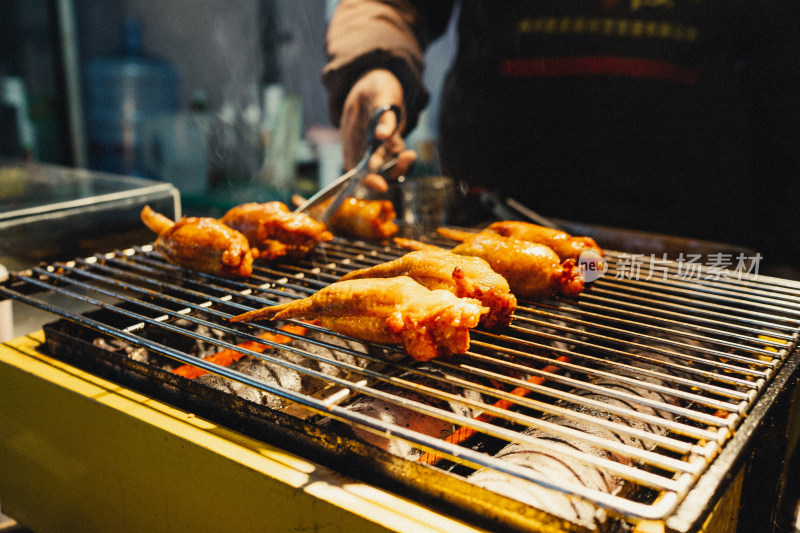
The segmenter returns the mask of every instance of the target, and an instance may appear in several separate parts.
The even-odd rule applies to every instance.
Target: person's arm
[[[381,105],[394,104],[404,111],[404,123],[373,159],[375,167],[391,154],[399,153],[399,159],[395,174],[405,172],[416,156],[412,151],[406,150],[402,135],[414,128],[419,113],[428,101],[428,94],[422,82],[423,54],[424,48],[445,30],[452,8],[451,2],[420,2],[418,7],[408,1],[387,1],[343,0],[336,9],[328,29],[326,45],[329,60],[323,72],[323,82],[329,92],[329,104],[332,121],[340,127],[342,133],[345,168],[352,168],[363,154],[366,125],[374,110]],[[375,132],[380,137],[387,136],[394,128],[394,116],[388,112]],[[385,186],[372,180],[380,189]]]

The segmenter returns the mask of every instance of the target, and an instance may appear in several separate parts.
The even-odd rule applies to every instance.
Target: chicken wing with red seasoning
[[[392,202],[388,200],[372,199],[360,199],[352,197],[345,199],[336,212],[330,219],[327,224],[328,229],[338,236],[347,236],[367,240],[381,240],[391,237],[399,231],[399,227],[394,221],[397,215]],[[322,203],[308,211],[309,216],[317,218],[323,213],[330,203]]]
[[[408,276],[429,289],[440,289],[447,290],[459,297],[478,299],[490,311],[481,317],[481,323],[488,328],[507,326],[510,322],[512,314],[516,308],[516,297],[510,292],[509,283],[482,258],[456,254],[443,250],[422,250],[411,252],[395,260],[351,272],[343,276],[340,280]]]
[[[213,218],[203,217],[184,217],[176,223],[146,206],[141,210],[141,219],[151,230],[158,234],[155,244],[155,249],[164,255],[168,261],[182,267],[224,277],[249,277],[252,272],[253,258],[248,240],[244,235]]]
[[[544,298],[559,294],[570,297],[579,295],[584,289],[584,281],[581,276],[580,269],[574,260],[568,259],[562,262],[553,250],[544,245],[502,236],[491,233],[472,233],[465,232],[464,241],[451,250],[455,254],[479,257],[487,261],[492,269],[507,280],[511,290],[517,297],[531,299]],[[418,250],[428,250],[439,248],[433,245],[409,239],[395,238],[397,244],[406,248]]]
[[[582,252],[591,251],[602,257],[604,252],[591,237],[579,236],[573,236],[565,232],[543,226],[521,221],[499,221],[491,224],[483,230],[507,237],[511,237],[521,240],[543,244],[554,250],[562,260],[567,259],[578,260]]]
[[[392,278],[358,279],[336,282],[320,290],[311,296],[286,303],[251,311],[231,318],[231,322],[288,319],[318,319],[322,325],[332,330],[367,341],[403,345],[407,353],[415,360],[424,361],[466,351],[469,346],[469,330],[478,325],[481,315],[489,311],[476,300],[457,297],[446,290],[429,290],[406,275]]]
[[[290,212],[287,206],[281,202],[275,201],[264,203],[248,203],[232,208],[221,218],[221,222],[245,235],[253,249],[256,257],[267,261],[285,258],[293,260],[303,258],[319,243],[331,240],[333,236],[323,224],[302,213]]]

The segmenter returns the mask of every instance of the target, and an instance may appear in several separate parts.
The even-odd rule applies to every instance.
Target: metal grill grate
[[[1,293],[176,362],[194,366],[281,400],[280,410],[321,425],[342,423],[390,443],[402,443],[397,454],[494,490],[497,478],[552,490],[626,517],[660,519],[671,513],[712,462],[796,344],[800,325],[800,283],[702,268],[687,277],[685,264],[661,262],[659,271],[633,275],[627,254],[608,252],[609,271],[576,299],[521,301],[511,327],[498,332],[474,329],[468,354],[417,364],[390,347],[360,343],[307,323],[304,335],[277,328],[282,324],[230,325],[227,319],[241,312],[314,293],[346,272],[399,257],[404,249],[336,239],[300,263],[259,265],[250,279],[235,281],[184,271],[170,264],[148,246],[37,268],[16,275],[0,287]],[[307,385],[299,390],[197,357],[169,339],[189,339],[216,350],[228,349],[303,377]],[[443,436],[378,418],[352,406],[366,401],[391,406],[450,429]],[[555,457],[575,476],[546,475],[517,461],[522,451],[530,456]],[[46,290],[101,309],[111,319],[73,312],[39,297]],[[283,334],[289,342],[264,339],[263,333]],[[588,484],[584,478],[599,476],[602,482]]]

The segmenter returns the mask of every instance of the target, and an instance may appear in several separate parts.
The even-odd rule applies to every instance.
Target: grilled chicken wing
[[[222,217],[221,222],[245,235],[252,247],[254,255],[259,259],[272,260],[283,258],[292,259],[299,259],[307,255],[317,243],[331,240],[333,236],[324,225],[305,214],[290,212],[287,206],[281,202],[275,201],[264,203],[248,203],[232,208]]]
[[[512,292],[519,297],[534,299],[560,294],[571,297],[579,294],[584,289],[584,282],[580,275],[580,270],[572,258],[561,262],[557,254],[547,246],[489,233],[478,233],[464,236],[465,240],[453,249],[453,253],[484,258],[489,263],[493,270],[503,276],[508,282]],[[435,246],[408,239],[395,238],[395,242],[403,247],[417,250],[424,249],[439,249]]]
[[[530,223],[519,221],[499,221],[491,224],[481,231],[545,245],[552,249],[562,260],[569,259],[578,260],[581,253],[585,251],[591,251],[603,257],[603,251],[591,237],[574,237],[566,232]],[[443,236],[461,242],[475,233],[446,228],[438,228],[438,233]]]
[[[248,277],[252,272],[253,257],[248,241],[244,235],[213,218],[201,217],[184,217],[176,223],[146,206],[141,210],[141,219],[151,230],[158,234],[155,244],[155,249],[162,253],[168,261],[185,268],[227,277]]]
[[[604,252],[591,237],[581,236],[573,236],[563,231],[521,221],[499,221],[489,225],[484,231],[492,232],[507,237],[512,237],[521,240],[543,244],[553,249],[561,259],[573,259],[577,261],[581,253],[585,251],[591,251],[602,257]]]
[[[351,197],[345,200],[327,224],[328,228],[336,235],[353,237],[368,240],[383,240],[396,234],[400,228],[395,222],[396,214],[393,204],[388,200],[370,200]],[[316,218],[322,214],[327,206],[326,202],[309,211],[309,216]]]
[[[406,275],[394,278],[360,279],[335,282],[309,297],[245,313],[232,318],[232,322],[268,319],[288,319],[293,318],[318,319],[326,328],[367,341],[386,343],[403,344],[406,351],[413,359],[423,361],[463,352],[469,347],[469,329],[477,325],[482,314],[489,311],[476,300],[457,297],[448,291],[427,289]]]
[[[490,311],[481,317],[481,323],[488,328],[509,325],[512,314],[516,308],[516,298],[510,291],[508,282],[502,276],[495,272],[487,262],[481,258],[455,254],[444,250],[412,251],[395,260],[351,272],[343,276],[340,280],[408,276],[429,289],[441,289],[449,291],[459,297],[478,299]]]

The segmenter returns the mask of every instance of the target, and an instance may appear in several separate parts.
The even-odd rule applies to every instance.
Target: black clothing
[[[773,0],[766,2],[687,0],[506,1],[501,4],[466,0],[460,3],[458,53],[442,94],[439,142],[443,172],[474,185],[481,185],[516,199],[543,214],[566,219],[688,236],[752,246],[773,263],[800,263],[800,224],[795,212],[800,196],[800,19],[797,1]],[[450,2],[431,1],[374,3],[343,1],[331,24],[328,41],[331,59],[323,78],[330,91],[334,121],[350,85],[365,70],[382,66],[395,72],[405,87],[407,110],[413,119],[428,99],[420,77],[423,48],[444,31],[453,6]]]

